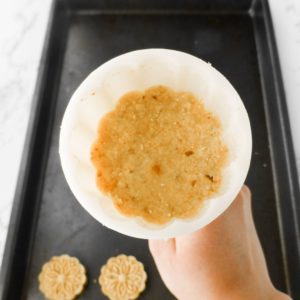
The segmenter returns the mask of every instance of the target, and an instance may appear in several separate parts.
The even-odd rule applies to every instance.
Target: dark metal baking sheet
[[[0,299],[43,299],[38,290],[37,276],[43,263],[52,256],[67,253],[78,257],[88,269],[89,284],[80,299],[105,299],[94,279],[98,278],[100,266],[111,256],[120,253],[133,254],[144,263],[149,277],[146,290],[139,299],[152,299],[165,300],[174,298],[163,285],[147,248],[147,241],[126,237],[107,229],[98,223],[81,208],[68,188],[61,169],[58,153],[58,142],[59,128],[65,108],[72,93],[88,73],[112,57],[131,50],[154,47],[177,49],[200,57],[210,62],[230,80],[240,94],[249,113],[253,132],[253,158],[247,182],[253,193],[253,207],[255,220],[273,282],[280,290],[287,291],[296,299],[300,299],[299,234],[299,188],[285,99],[268,5],[265,0],[250,1],[194,0],[177,1],[119,0],[56,0],[53,4],[36,90],[15,198],[0,279]]]

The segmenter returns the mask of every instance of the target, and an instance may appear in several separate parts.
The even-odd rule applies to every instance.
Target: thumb
[[[149,240],[148,245],[149,245],[149,249],[154,259],[163,257],[165,256],[169,256],[175,253],[175,239],[169,239],[167,240]]]
[[[235,199],[225,212],[224,212],[216,219],[209,224],[195,232],[194,233],[176,238],[176,250],[179,251],[181,247],[185,248],[188,244],[189,247],[195,247],[195,243],[204,247],[215,244],[228,237],[234,233],[236,234],[244,232],[242,229],[249,228],[249,226],[254,227],[253,222],[251,207],[251,193],[248,187],[244,185]]]

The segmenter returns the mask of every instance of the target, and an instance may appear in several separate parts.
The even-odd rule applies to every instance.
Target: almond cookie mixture
[[[193,94],[186,92],[176,92],[166,86],[154,86],[144,92],[132,91],[122,96],[114,110],[105,115],[101,120],[98,130],[98,136],[91,150],[91,159],[97,171],[96,184],[102,192],[110,196],[115,206],[122,214],[133,217],[138,216],[151,223],[158,224],[165,224],[174,218],[187,219],[197,215],[204,201],[217,193],[222,183],[222,172],[227,160],[228,149],[221,138],[222,128],[219,119],[212,113],[206,110],[202,102],[197,99]]]
[[[101,273],[99,279],[99,283],[101,287],[102,292],[111,300],[130,300],[137,299],[139,295],[145,288],[145,283],[147,276],[142,263],[136,260],[136,258],[132,256],[127,256],[122,254],[115,257],[110,258],[107,262],[101,269]]]
[[[51,258],[51,260],[44,264],[38,278],[39,282],[39,288],[46,298],[50,300],[72,300],[82,293],[87,280],[85,269],[80,263],[77,258],[66,255],[60,256],[55,256]]]

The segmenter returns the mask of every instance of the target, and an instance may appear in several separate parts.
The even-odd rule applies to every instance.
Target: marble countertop
[[[0,229],[0,263],[2,258],[16,183],[30,109],[31,101],[36,79],[48,19],[49,11],[52,0],[20,0],[16,1],[0,1],[0,125]],[[300,0],[269,0],[277,41],[287,99],[298,170],[300,174],[300,103],[299,99],[300,89]]]

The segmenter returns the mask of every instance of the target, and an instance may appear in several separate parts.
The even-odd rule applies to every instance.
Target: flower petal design
[[[99,279],[99,283],[101,287],[102,292],[111,300],[130,300],[137,299],[139,295],[145,288],[145,284],[147,277],[143,264],[137,260],[134,256],[127,256],[123,254],[110,258],[107,262],[101,269],[101,273]]]
[[[80,294],[81,294],[87,281],[85,269],[81,264],[77,258],[66,255],[52,257],[48,262],[43,265],[42,270],[38,277],[39,283],[39,288],[46,298],[50,300],[72,300],[76,298]]]

